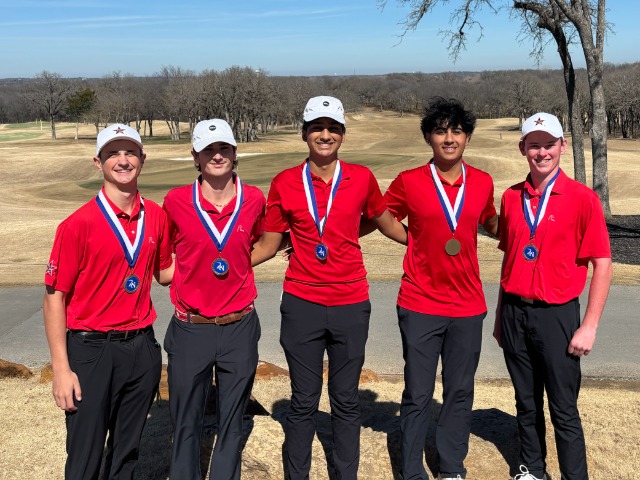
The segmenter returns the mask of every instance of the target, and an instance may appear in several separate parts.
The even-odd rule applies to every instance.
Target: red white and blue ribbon
[[[433,161],[429,165],[436,188],[436,192],[447,222],[452,233],[456,230],[458,221],[464,204],[466,185],[466,168],[464,163],[461,163],[462,169],[462,185],[457,194],[454,205],[452,206],[442,184]]]
[[[325,226],[335,197],[342,178],[342,173],[340,161],[337,159],[332,181],[332,186],[326,210],[325,216],[320,220],[319,217],[317,203],[312,181],[311,173],[307,161],[305,164],[302,171],[302,178],[309,211],[316,225],[320,238],[322,237]]]
[[[202,207],[200,201],[200,184],[198,180],[195,181],[192,188],[192,194],[194,207],[200,221],[214,243],[219,252],[222,252],[229,238],[240,213],[243,201],[243,186],[238,175],[235,175],[236,179],[236,205],[230,218],[221,233],[216,227],[209,215]]]
[[[546,186],[543,192],[535,215],[532,210],[530,201],[530,197],[527,190],[524,188],[523,207],[525,219],[530,230],[530,238],[534,238],[537,228],[545,215],[547,204],[555,182],[560,172],[560,168]]]
[[[96,198],[97,204],[119,242],[122,248],[128,264],[131,268],[135,265],[141,249],[145,226],[145,220],[144,199],[140,197],[141,204],[135,239],[132,244],[102,190],[101,189]]]

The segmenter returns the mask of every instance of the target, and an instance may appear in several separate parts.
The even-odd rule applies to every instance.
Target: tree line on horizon
[[[556,114],[568,132],[570,114],[562,70],[534,69],[471,72],[415,73],[397,73],[369,76],[271,76],[265,70],[235,66],[221,71],[205,70],[199,73],[168,65],[152,76],[140,77],[117,71],[101,78],[67,79],[54,72],[43,71],[31,79],[0,80],[0,123],[17,123],[45,119],[50,122],[52,139],[56,138],[56,121],[94,124],[96,131],[111,123],[120,122],[133,125],[143,136],[153,137],[154,123],[167,122],[171,140],[179,140],[191,131],[198,121],[208,118],[223,118],[230,124],[238,142],[259,141],[260,137],[285,125],[300,129],[303,109],[308,98],[317,95],[332,95],[341,99],[347,112],[356,113],[366,108],[398,112],[399,117],[407,113],[420,114],[432,96],[455,97],[480,118],[516,117],[520,124],[537,110]],[[628,139],[637,139],[640,129],[640,62],[626,64],[605,64],[603,79],[606,101],[606,136]],[[589,89],[586,70],[576,70],[576,90],[574,96],[583,106],[588,105]],[[593,115],[589,108],[582,108],[579,117],[580,132],[590,136],[593,131]],[[574,177],[586,183],[584,164],[574,164]]]
[[[167,122],[172,140],[179,140],[186,130],[191,131],[196,122],[208,118],[224,118],[232,127],[239,142],[259,141],[259,137],[283,125],[301,126],[302,111],[308,98],[317,95],[332,95],[341,99],[347,112],[356,113],[367,107],[396,112],[401,116],[407,113],[420,114],[432,96],[457,98],[479,118],[516,117],[520,122],[537,111],[546,111],[559,117],[566,129],[568,118],[567,99],[562,93],[563,79],[561,70],[505,70],[474,72],[396,73],[381,75],[317,76],[270,76],[265,70],[234,66],[221,71],[205,70],[199,73],[169,65],[153,76],[141,77],[117,71],[101,78],[83,79],[65,78],[54,72],[43,71],[34,78],[0,82],[0,123],[17,123],[45,119],[50,123],[52,138],[56,138],[55,122],[63,121],[95,124],[96,132],[108,124],[118,122],[132,124],[146,136],[153,137],[153,122]],[[604,80],[606,95],[608,136],[634,140],[640,133],[640,62],[630,64],[606,64]],[[578,91],[580,96],[588,96],[585,70],[578,70]],[[584,133],[591,128],[590,112],[586,109],[581,118]]]

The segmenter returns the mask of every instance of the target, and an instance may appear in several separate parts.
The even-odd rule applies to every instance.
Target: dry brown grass
[[[0,410],[6,413],[0,417],[0,478],[15,480],[45,478],[53,480],[63,478],[65,433],[64,414],[55,407],[50,391],[50,383],[40,384],[35,377],[29,380],[6,379],[0,382]],[[593,480],[631,479],[636,477],[640,464],[638,445],[640,441],[640,401],[637,384],[600,384],[591,382],[582,388],[580,406],[586,436],[590,473]],[[506,381],[477,382],[469,455],[466,461],[469,480],[506,480],[509,476],[509,465],[516,465],[518,445],[512,386]],[[390,480],[399,465],[399,448],[398,413],[403,383],[396,381],[361,384],[362,413],[360,478],[367,480]],[[287,409],[290,392],[288,380],[281,377],[256,382],[253,394],[271,415],[247,417],[247,442],[243,456],[243,478],[254,480],[283,479],[281,455],[284,437],[282,423]],[[141,445],[141,459],[137,477],[141,480],[157,480],[167,478],[169,459],[171,428],[167,401],[161,401],[152,407]],[[328,478],[326,449],[331,442],[328,398],[324,391],[318,417],[318,433],[313,445],[312,479]],[[215,416],[206,416],[203,451],[208,459],[215,434]],[[552,429],[548,423],[549,470],[555,480],[559,479]],[[426,448],[427,466],[434,469],[434,422],[432,422]],[[441,404],[441,384],[437,382],[432,415],[437,417]]]
[[[74,141],[74,127],[61,123],[58,141],[49,140],[46,123],[42,131],[36,123],[19,126],[0,125],[0,163],[5,174],[0,177],[0,234],[3,240],[0,252],[0,286],[37,284],[41,282],[56,226],[68,215],[96,193],[100,178],[91,161],[95,146],[95,127],[81,125],[80,140]],[[428,151],[419,133],[419,118],[410,114],[401,118],[390,112],[368,111],[347,117],[347,139],[342,148],[343,159],[367,164],[374,172],[384,191],[399,171],[422,164],[428,160]],[[518,134],[516,119],[480,120],[465,156],[468,162],[489,172],[494,177],[496,205],[504,189],[525,177],[528,166],[517,150]],[[153,129],[157,139],[145,141],[148,158],[140,181],[142,194],[160,203],[169,187],[193,182],[195,175],[189,157],[188,134],[181,143],[172,143],[158,138],[167,135],[166,125],[157,122]],[[259,186],[266,194],[272,177],[282,169],[301,162],[306,152],[306,146],[295,132],[283,129],[259,142],[239,145],[239,154],[262,154],[242,157],[239,172],[245,182]],[[640,214],[640,142],[613,139],[609,143],[609,172],[612,212],[617,215]],[[401,275],[403,250],[377,233],[361,240],[370,279],[396,279]],[[494,240],[479,238],[479,249],[482,277],[485,282],[498,282],[501,258]],[[277,259],[256,269],[257,280],[281,280],[285,265]],[[640,266],[616,266],[614,283],[640,284]],[[571,175],[573,170],[570,148],[562,162],[566,172]],[[22,139],[27,134],[38,137],[30,140]],[[590,164],[590,151],[587,147],[587,163]]]

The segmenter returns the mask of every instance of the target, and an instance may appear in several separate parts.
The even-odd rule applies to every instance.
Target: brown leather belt
[[[254,310],[254,305],[253,303],[240,311],[219,316],[211,317],[207,317],[187,312],[182,312],[176,308],[174,316],[179,320],[186,322],[197,324],[207,324],[226,325],[238,321],[245,315]]]

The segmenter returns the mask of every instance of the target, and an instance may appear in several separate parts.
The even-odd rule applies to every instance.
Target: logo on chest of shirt
[[[548,218],[549,221],[551,222],[555,222],[555,218],[554,215],[550,215]]]
[[[237,232],[244,232],[243,226],[242,225],[238,225],[237,230]]]
[[[155,242],[152,236],[149,236],[148,239],[148,243],[151,244],[155,244]]]

